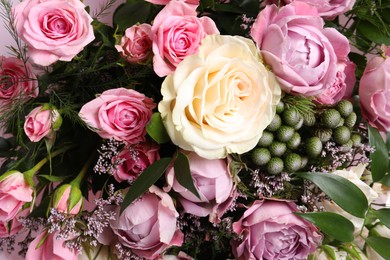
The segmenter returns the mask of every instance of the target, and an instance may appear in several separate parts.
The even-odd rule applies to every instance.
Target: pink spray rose
[[[46,106],[40,106],[35,108],[26,116],[24,126],[24,131],[27,136],[31,142],[37,142],[46,137],[50,138],[52,134],[59,129],[62,123],[62,118],[57,110],[45,105]]]
[[[316,8],[301,2],[295,2],[278,9],[277,5],[268,5],[259,13],[251,30],[251,36],[257,44],[266,63],[271,66],[273,71],[277,77],[282,89],[289,93],[310,96],[321,94],[329,88],[335,83],[338,69],[337,64],[342,57],[346,57],[349,51],[348,39],[340,33],[335,28],[324,28],[324,23],[322,18],[318,14]]]
[[[83,121],[103,138],[108,139],[113,138],[117,140],[128,142],[130,144],[134,144],[145,140],[146,130],[146,124],[150,121],[152,114],[152,109],[156,106],[152,99],[148,98],[143,94],[131,89],[119,88],[105,91],[95,99],[85,104],[80,110],[79,115]]]
[[[16,5],[13,9],[16,23],[16,29],[19,37],[27,44],[29,57],[32,62],[39,65],[47,66],[59,60],[64,61],[71,61],[73,57],[83,50],[85,46],[94,40],[93,28],[91,24],[92,19],[85,10],[85,5],[80,0],[25,0]]]
[[[359,88],[359,99],[362,115],[373,126],[379,129],[379,130],[389,132],[390,130],[390,55],[385,57],[374,57],[368,62],[360,81]]]
[[[17,171],[10,171],[0,176],[0,221],[5,222],[10,220],[14,218],[22,208],[25,203],[32,201],[32,196],[33,190],[27,182],[23,174]]]
[[[119,182],[128,181],[133,181],[149,166],[153,163],[160,158],[158,151],[160,146],[155,143],[151,142],[146,142],[138,143],[129,147],[124,148],[117,156],[113,158],[115,165],[118,161],[119,164],[115,173],[114,171],[114,176],[115,180]]]
[[[78,260],[78,252],[74,250],[72,251],[64,245],[65,241],[64,239],[57,239],[58,232],[50,233],[46,233],[47,231],[38,235],[30,244],[28,248],[25,260],[40,260],[44,259],[57,260]],[[46,235],[45,242],[37,248],[38,244]]]
[[[111,223],[112,228],[122,246],[129,248],[134,253],[141,257],[148,259],[156,259],[164,250],[173,245],[181,246],[183,239],[183,233],[177,227],[177,218],[179,215],[175,208],[172,198],[156,186],[152,186],[142,197],[131,204],[119,216],[119,207],[117,214],[118,218]]]
[[[153,67],[156,74],[161,77],[165,76],[172,73],[176,67],[184,58],[197,52],[202,40],[206,35],[213,34],[218,34],[219,32],[213,20],[207,17],[197,18],[196,6],[187,4],[180,1],[171,1],[165,6],[155,18],[152,26],[153,46],[153,51],[154,55],[153,60]]]
[[[19,212],[12,220],[8,221],[0,221],[0,238],[5,238],[14,235],[22,229],[23,227],[22,223],[18,221],[19,217],[27,217],[30,211],[29,207],[25,209],[20,211]]]
[[[120,44],[114,46],[122,56],[124,58],[131,63],[138,63],[147,62],[150,57],[151,57],[152,51],[151,25],[144,23],[145,24],[134,25],[131,27],[126,29],[125,34],[121,39]]]
[[[292,213],[297,210],[295,204],[291,202],[271,200],[257,200],[244,213],[240,220],[233,224],[233,231],[242,236],[242,239],[231,241],[234,256],[239,260],[248,259],[307,259],[308,255],[314,252],[322,240],[322,236],[314,225]]]
[[[54,194],[52,203],[52,207],[57,209],[58,212],[70,214],[78,214],[82,208],[83,204],[83,196],[81,190],[77,187],[70,184],[65,184],[57,188]]]
[[[189,160],[191,174],[195,187],[200,195],[200,199],[190,191],[179,184],[175,176],[174,168],[172,167],[166,171],[166,180],[168,185],[167,190],[172,189],[179,194],[178,200],[186,212],[200,217],[209,216],[209,220],[214,223],[219,222],[221,217],[233,201],[233,194],[235,190],[228,166],[225,159],[215,159],[211,160],[205,159],[199,156],[194,152],[192,152],[187,155]]]
[[[27,62],[26,65],[22,60],[12,57],[8,57],[0,56],[0,78],[1,76],[0,85],[0,109],[3,109],[5,105],[9,104],[15,99],[21,99],[26,101],[31,98],[37,97],[39,89],[38,88],[38,82],[32,70],[31,64]]]

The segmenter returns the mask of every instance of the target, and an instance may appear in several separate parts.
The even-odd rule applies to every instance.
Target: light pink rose
[[[113,158],[114,162],[120,162],[114,175],[115,180],[119,182],[128,181],[133,181],[149,166],[154,162],[160,158],[158,151],[160,146],[155,143],[151,142],[143,142],[127,147],[125,147],[117,156]]]
[[[332,86],[336,80],[337,74],[337,65],[339,61],[349,53],[348,39],[340,33],[335,28],[324,28],[324,23],[322,18],[318,14],[316,8],[301,2],[295,2],[278,9],[277,5],[268,5],[259,13],[251,30],[251,35],[257,44],[266,63],[271,66],[283,90],[293,94],[301,94],[307,96],[311,96],[321,94]]]
[[[56,238],[58,234],[57,232],[51,233],[46,233],[47,231],[38,235],[30,244],[28,248],[25,260],[40,260],[44,259],[57,260],[78,260],[78,251],[72,251],[64,245],[65,240]],[[37,249],[38,243],[47,235],[45,240],[42,245],[40,245]]]
[[[16,234],[17,233],[23,228],[23,226],[21,222],[19,222],[19,217],[27,217],[28,213],[29,215],[30,209],[28,208],[25,209],[20,211],[19,212],[12,220],[4,222],[2,221],[0,221],[0,238],[4,238],[9,237]]]
[[[351,10],[354,5],[356,1],[357,0],[280,0],[268,0],[264,2],[266,3],[264,4],[274,4],[278,5],[279,1],[281,5],[285,5],[294,2],[303,2],[314,6],[317,10],[320,16],[321,16],[325,19],[330,20],[334,19],[337,16],[345,13],[346,12]]]
[[[314,252],[322,240],[322,236],[314,225],[293,214],[297,210],[295,204],[291,202],[271,200],[256,200],[244,213],[240,220],[233,224],[233,230],[243,238],[239,240],[232,240],[231,243],[234,255],[238,260],[249,259],[307,259],[308,255]]]
[[[142,197],[131,204],[119,215],[119,207],[116,221],[111,221],[111,226],[119,241],[123,246],[128,248],[134,253],[141,257],[148,259],[156,259],[164,250],[173,245],[177,246],[181,246],[183,239],[183,233],[177,227],[177,221],[178,213],[175,208],[172,198],[166,193],[161,190],[156,186],[152,186]]]
[[[120,45],[115,45],[115,47],[120,54],[124,58],[131,63],[138,63],[147,62],[151,56],[152,52],[152,46],[151,25],[144,23],[145,24],[134,25],[131,27],[126,29],[125,34],[121,39]]]
[[[9,104],[14,100],[19,99],[26,101],[32,98],[37,97],[39,91],[38,86],[38,82],[34,74],[30,63],[27,62],[26,65],[22,60],[12,57],[8,57],[0,56],[0,78],[1,76],[0,85],[0,110],[4,109]]]
[[[53,109],[49,109],[48,107],[44,106],[40,106],[35,108],[26,116],[24,126],[24,131],[27,136],[31,142],[37,142],[46,137],[51,138],[52,133],[57,130],[62,123],[62,119],[60,115],[57,110]]]
[[[14,6],[13,11],[16,23],[16,28],[18,35],[28,46],[28,56],[33,63],[44,66],[47,66],[59,60],[64,61],[70,61],[88,44],[94,40],[93,28],[91,24],[92,19],[85,10],[85,5],[80,0],[25,0]]]
[[[359,89],[359,99],[362,115],[372,126],[378,128],[379,130],[389,132],[390,130],[390,56],[382,57],[378,56],[373,58],[368,62],[366,67],[360,80]]]
[[[0,177],[0,221],[5,222],[10,220],[14,218],[22,208],[25,203],[32,201],[32,196],[33,190],[27,182],[23,174],[17,171],[11,171],[4,174]]]
[[[176,67],[184,58],[197,52],[202,40],[206,35],[213,34],[220,34],[213,20],[207,17],[198,18],[197,16],[196,7],[180,1],[171,1],[161,10],[155,18],[152,26],[153,46],[153,51],[154,55],[153,60],[153,67],[156,74],[161,77],[165,76],[172,73]]]
[[[215,159],[211,160],[205,159],[199,156],[194,152],[190,152],[187,156],[189,160],[192,179],[195,186],[201,198],[196,197],[192,192],[180,185],[175,176],[174,168],[172,167],[167,170],[166,175],[167,186],[164,190],[168,191],[172,188],[179,195],[178,200],[183,207],[185,212],[201,217],[209,216],[210,222],[217,223],[220,221],[220,217],[224,214],[233,201],[233,194],[235,190],[228,166],[228,165],[225,159]]]
[[[156,106],[152,99],[148,98],[143,94],[131,89],[118,88],[105,91],[95,99],[85,104],[80,110],[79,115],[83,121],[103,138],[108,139],[113,138],[117,140],[128,142],[130,144],[134,144],[140,142],[145,141],[146,129],[146,124],[150,121],[152,114],[152,110]]]

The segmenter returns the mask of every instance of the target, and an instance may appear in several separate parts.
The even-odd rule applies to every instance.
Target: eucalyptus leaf
[[[160,113],[156,112],[152,115],[150,122],[147,124],[146,129],[148,134],[159,144],[169,142],[170,138],[162,122],[161,116]]]
[[[352,222],[344,217],[338,214],[331,212],[312,212],[308,213],[294,213],[297,215],[311,222],[316,226],[324,233],[330,236],[339,241],[344,242],[350,242],[354,240],[353,231],[354,233],[354,226]]]
[[[190,169],[189,162],[187,156],[180,152],[179,152],[176,159],[175,158],[174,167],[175,177],[178,182],[185,188],[192,192],[193,194],[199,198],[200,198],[200,196],[195,186],[194,185]]]
[[[374,213],[378,218],[386,227],[390,229],[390,208],[383,208],[381,209],[372,211],[374,212]]]
[[[366,238],[366,243],[370,246],[379,254],[384,258],[386,259],[390,259],[390,249],[389,251],[390,240],[389,238],[372,236],[370,236]]]
[[[330,173],[308,172],[297,172],[296,175],[303,178],[310,180],[314,183],[333,200],[342,208],[349,213],[355,216],[363,219],[368,208],[368,202],[366,197],[362,191],[358,187],[348,180],[342,177]]]
[[[388,169],[389,163],[389,157],[388,150],[384,141],[382,137],[377,129],[370,126],[369,125],[368,132],[369,142],[370,146],[374,147],[375,148],[375,152],[371,153],[370,160],[371,158],[371,172],[374,183],[382,179],[385,175]]]
[[[136,199],[148,190],[163,174],[171,162],[171,158],[162,158],[155,162],[144,170],[138,177],[129,189],[123,200],[123,202],[121,206],[120,213]]]

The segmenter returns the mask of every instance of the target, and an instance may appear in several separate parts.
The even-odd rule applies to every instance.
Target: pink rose
[[[64,245],[65,241],[62,239],[58,239],[56,238],[58,234],[57,232],[51,233],[51,234],[46,231],[38,235],[30,244],[28,248],[25,260],[40,260],[44,259],[59,260],[78,260],[78,251],[72,251]],[[37,248],[37,247],[40,242],[46,235],[46,237],[42,245]]]
[[[19,218],[22,217],[27,217],[28,213],[29,215],[30,209],[28,208],[26,208],[18,213],[12,220],[8,221],[0,221],[0,238],[4,238],[9,237],[16,234],[17,233],[23,228],[23,226],[21,222],[19,222]]]
[[[296,205],[290,202],[271,200],[257,200],[244,213],[240,220],[233,224],[233,230],[243,238],[231,241],[234,256],[239,260],[246,259],[307,259],[308,255],[314,252],[322,240],[322,236],[314,225],[293,214],[296,210]]]
[[[125,35],[121,38],[120,45],[115,45],[115,47],[120,54],[130,63],[138,63],[147,62],[150,57],[151,57],[152,51],[151,25],[143,23],[145,24],[134,25],[125,31]]]
[[[58,212],[70,214],[78,214],[82,208],[83,204],[83,196],[81,190],[77,187],[70,184],[65,184],[57,188],[54,194],[52,203],[52,207],[57,209]]]
[[[64,61],[71,61],[73,57],[83,50],[85,46],[94,40],[93,28],[91,24],[92,19],[85,10],[85,5],[80,0],[26,0],[14,6],[13,11],[16,23],[16,29],[19,37],[27,44],[29,57],[32,62],[39,65],[47,66],[59,60]]]
[[[131,204],[119,215],[119,207],[118,210],[117,219],[110,224],[112,228],[122,246],[129,248],[134,253],[141,257],[149,259],[155,259],[166,249],[172,245],[181,246],[183,239],[183,233],[177,227],[177,221],[178,213],[175,208],[172,198],[166,193],[161,190],[156,186],[152,186],[142,197]]]
[[[359,89],[359,99],[362,115],[372,126],[378,128],[379,130],[389,132],[390,130],[390,56],[382,57],[378,56],[373,58],[368,62],[366,67],[360,80]]]
[[[0,221],[5,222],[10,220],[14,218],[22,208],[25,203],[32,201],[32,195],[33,191],[27,182],[23,174],[17,171],[10,171],[3,174],[0,178]]]
[[[178,200],[183,207],[185,212],[201,217],[209,216],[210,222],[216,223],[220,221],[220,217],[222,216],[233,201],[233,194],[235,190],[227,163],[225,159],[217,159],[209,160],[203,158],[192,152],[187,155],[190,163],[190,168],[192,179],[194,180],[194,184],[201,198],[196,197],[192,192],[180,185],[175,177],[175,175],[173,167],[167,170],[166,179],[168,186],[165,191],[172,189],[179,194]]]
[[[152,99],[148,98],[143,94],[131,89],[119,88],[115,89],[111,89],[104,92],[95,99],[85,104],[80,110],[79,115],[88,126],[98,133],[101,137],[106,139],[115,138],[116,140],[125,141],[130,144],[134,144],[140,142],[145,141],[146,129],[146,124],[150,121],[152,114],[152,110],[156,106]]]
[[[32,67],[30,63],[25,64],[22,60],[12,57],[8,57],[0,56],[0,78],[1,76],[0,85],[0,109],[4,109],[4,106],[11,103],[15,99],[20,99],[24,101],[37,97],[39,91],[38,86],[38,82],[33,72],[32,71]]]
[[[40,106],[35,108],[26,116],[24,126],[24,131],[28,138],[33,142],[37,142],[46,137],[51,138],[52,133],[58,129],[62,123],[62,119],[60,115],[56,109],[52,109],[47,106]]]
[[[207,17],[198,18],[197,16],[196,7],[180,1],[171,1],[161,10],[155,18],[152,26],[153,44],[153,51],[154,55],[153,60],[153,67],[156,74],[161,77],[171,74],[179,63],[187,56],[197,53],[199,47],[203,38],[209,34],[218,34],[219,32],[213,20]]]
[[[153,163],[160,158],[158,151],[160,146],[155,143],[151,142],[145,142],[141,143],[138,143],[134,145],[124,148],[117,156],[113,158],[114,162],[120,162],[114,175],[115,180],[119,182],[128,181],[135,181],[138,176],[149,166]]]
[[[345,13],[346,12],[351,10],[354,5],[356,1],[357,0],[280,0],[267,0],[265,4],[274,4],[278,5],[278,1],[280,1],[281,5],[290,4],[288,3],[297,2],[303,2],[314,6],[317,10],[320,16],[321,16],[325,19],[330,20],[334,19],[337,16]]]
[[[315,8],[299,1],[279,8],[274,5],[268,5],[259,13],[251,30],[251,35],[257,44],[266,63],[271,66],[281,85],[282,89],[293,94],[299,94],[310,96],[321,94],[333,85],[336,80],[337,74],[337,65],[339,61],[348,54],[349,50],[348,39],[340,33],[335,28],[323,28],[324,24],[323,20],[318,14]]]

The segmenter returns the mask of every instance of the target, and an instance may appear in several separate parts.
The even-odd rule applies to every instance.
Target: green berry
[[[293,150],[297,149],[299,146],[301,142],[301,137],[299,133],[295,132],[291,138],[286,144],[287,148]]]
[[[351,137],[351,133],[348,127],[344,126],[339,126],[341,127],[337,127],[333,132],[333,138],[336,143],[340,145],[346,144],[350,139]]]
[[[282,122],[282,121],[281,117],[277,114],[276,113],[273,119],[269,125],[267,126],[266,130],[273,132],[277,130],[281,126]]]
[[[339,112],[341,116],[345,118],[350,115],[353,111],[353,106],[351,102],[347,100],[341,100],[336,106],[336,108]]]
[[[316,121],[316,118],[314,113],[305,113],[307,114],[303,114],[303,123],[304,125],[309,127],[315,125]]]
[[[288,125],[290,126],[294,126],[295,125],[299,122],[300,118],[300,116],[299,112],[295,109],[290,108],[285,110],[284,111],[282,117],[283,115],[283,122]]]
[[[308,157],[306,156],[301,156],[301,165],[300,169],[304,168],[307,164],[308,162]]]
[[[353,146],[353,142],[352,140],[348,140],[348,142],[343,145],[342,146],[341,152],[344,152],[345,153],[351,150]]]
[[[281,142],[286,142],[290,140],[294,134],[295,132],[294,128],[290,126],[282,125],[276,132],[276,138]]]
[[[315,136],[319,137],[322,143],[324,143],[330,140],[332,136],[332,129],[328,128],[319,128],[315,130]]]
[[[284,160],[284,168],[285,168],[287,172],[295,172],[299,170],[301,168],[302,162],[301,156],[295,153],[291,153],[287,155]]]
[[[283,101],[280,100],[278,104],[276,106],[276,112],[277,114],[281,114],[284,110],[285,106]]]
[[[305,149],[306,153],[309,157],[314,158],[318,157],[321,153],[322,149],[323,148],[322,143],[319,137],[311,137],[307,139],[305,143]]]
[[[346,117],[344,121],[344,125],[350,128],[354,127],[354,124],[355,126],[357,120],[357,116],[355,112],[353,112],[348,116]]]
[[[352,143],[353,141],[353,146],[355,147],[361,144],[362,138],[359,134],[352,134],[351,137]]]
[[[271,155],[270,151],[266,148],[256,148],[252,151],[251,158],[253,163],[258,166],[262,166],[267,164],[271,158]]]
[[[269,146],[269,150],[270,150],[272,156],[280,157],[281,156],[285,153],[287,149],[286,144],[281,142],[275,141]]]
[[[268,163],[266,167],[268,173],[273,175],[278,174],[282,172],[284,168],[284,164],[282,159],[278,157],[273,157]]]
[[[274,136],[271,132],[265,131],[263,131],[263,133],[260,139],[259,140],[257,145],[261,147],[267,147],[272,144],[273,140],[274,140]]]
[[[304,120],[302,116],[300,116],[300,118],[299,122],[295,125],[292,127],[296,130],[299,130],[303,125]]]
[[[325,127],[330,128],[334,128],[338,126],[340,122],[341,118],[341,116],[339,112],[335,109],[331,108],[324,111],[321,115],[321,122]]]

